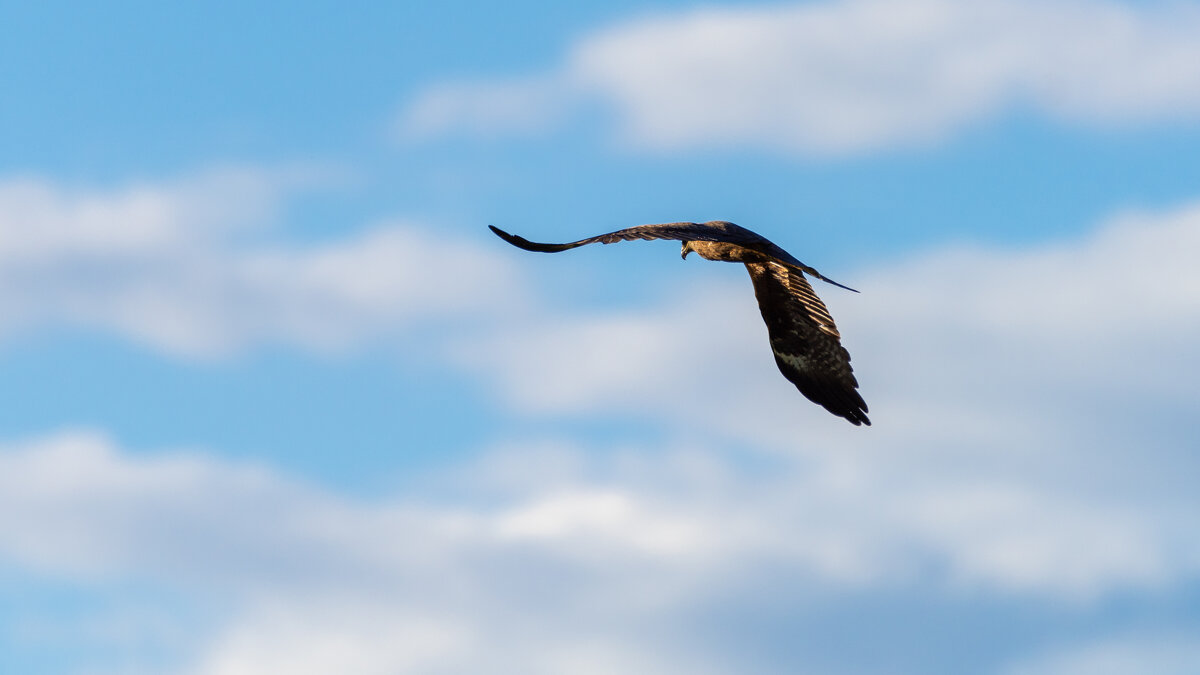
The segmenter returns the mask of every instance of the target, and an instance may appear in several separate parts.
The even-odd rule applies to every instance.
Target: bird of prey
[[[840,343],[840,335],[829,312],[805,278],[806,274],[848,290],[854,290],[830,280],[757,233],[724,220],[701,223],[683,222],[637,226],[563,244],[536,243],[489,226],[500,237],[514,246],[529,251],[554,253],[597,242],[608,244],[620,241],[665,239],[682,241],[682,258],[693,252],[708,260],[743,263],[750,275],[778,369],[807,398],[855,425],[870,424],[867,405],[857,390],[858,384],[852,372],[849,353]]]

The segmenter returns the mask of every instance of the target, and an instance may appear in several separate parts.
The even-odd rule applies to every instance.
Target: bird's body
[[[772,350],[779,369],[807,398],[856,425],[869,424],[866,404],[857,391],[858,384],[853,374],[848,353],[840,344],[840,335],[829,312],[805,278],[806,274],[843,288],[848,288],[823,276],[762,236],[725,220],[705,223],[683,222],[637,226],[565,244],[535,243],[490,226],[495,233],[509,243],[525,250],[541,252],[558,252],[593,243],[614,243],[618,241],[663,239],[683,241],[681,253],[684,258],[693,251],[707,260],[743,263],[751,276],[761,313],[767,326]]]

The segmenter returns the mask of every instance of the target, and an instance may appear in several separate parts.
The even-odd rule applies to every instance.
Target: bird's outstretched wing
[[[762,316],[767,326],[771,347],[779,370],[807,398],[856,425],[869,424],[867,405],[857,390],[858,384],[851,368],[849,352],[840,344],[840,335],[829,312],[802,274],[778,263],[745,263],[751,277]]]
[[[594,243],[611,244],[619,241],[646,240],[708,241],[731,243],[759,253],[838,287],[855,292],[856,290],[826,277],[813,268],[801,262],[766,238],[750,230],[726,221],[712,221],[704,223],[682,222],[640,225],[567,243],[557,244],[532,242],[522,237],[510,234],[492,225],[488,227],[498,236],[512,245],[527,251],[552,253],[563,251]]]
[[[620,241],[664,239],[682,241],[720,241],[745,245],[756,243],[771,243],[764,238],[750,231],[730,223],[708,223],[676,222],[672,223],[642,225],[599,235],[568,243],[556,244],[531,242],[519,236],[510,234],[494,226],[488,225],[492,231],[507,242],[519,248],[530,251],[551,253],[563,251],[594,243],[610,244]]]

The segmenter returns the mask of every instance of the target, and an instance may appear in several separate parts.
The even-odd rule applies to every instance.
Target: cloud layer
[[[613,113],[619,137],[636,147],[658,150],[746,147],[811,155],[846,155],[928,143],[1012,110],[1029,109],[1059,120],[1092,125],[1195,120],[1200,113],[1200,9],[1186,3],[1127,4],[1100,0],[993,0],[965,3],[948,0],[836,0],[752,8],[709,8],[643,18],[583,36],[551,71],[502,81],[443,84],[421,93],[403,112],[399,124],[405,137],[464,132],[491,134],[544,130],[574,107],[597,101]]]
[[[1195,585],[1200,573],[1200,549],[1194,538],[1197,396],[1200,278],[1188,254],[1200,241],[1200,207],[1116,217],[1087,237],[1026,251],[948,249],[856,275],[862,296],[825,291],[855,359],[877,424],[859,430],[806,403],[774,370],[747,283],[669,291],[647,311],[572,312],[533,304],[520,318],[498,314],[446,346],[446,358],[492,382],[501,401],[533,422],[597,418],[654,425],[663,441],[585,448],[533,430],[457,468],[433,473],[414,490],[375,500],[353,499],[261,467],[233,463],[202,452],[167,451],[140,457],[93,433],[67,433],[5,444],[0,450],[0,557],[8,566],[72,584],[150,583],[209,611],[181,632],[191,636],[175,655],[176,672],[204,675],[268,672],[461,672],[582,673],[617,672],[869,672],[902,664],[906,670],[955,672],[912,652],[912,638],[886,617],[931,615],[928,636],[968,625],[991,641],[974,669],[1017,673],[1083,669],[1108,654],[1123,655],[1131,673],[1138,663],[1174,664],[1194,653],[1184,642],[1105,613],[1109,600],[1154,604]],[[1045,632],[1036,644],[1004,631],[1024,616],[1047,622],[1047,608],[1090,626],[1082,643],[1078,629]],[[839,637],[786,652],[770,635],[784,625],[789,633]],[[889,625],[871,632],[871,649],[848,654],[837,639],[861,641],[864,620]],[[333,266],[328,287],[343,289],[363,268]],[[363,323],[359,344],[390,325]],[[716,355],[726,368],[702,371],[694,365]],[[325,258],[322,249],[306,252],[302,262]],[[726,310],[738,320],[712,320]]]
[[[401,335],[418,320],[498,310],[510,297],[515,275],[500,259],[483,254],[472,242],[432,235],[413,225],[399,222],[381,223],[339,240],[306,246],[285,243],[270,227],[292,189],[319,179],[310,172],[252,169],[215,169],[181,179],[98,190],[72,188],[37,179],[9,179],[0,182],[0,336],[54,326],[80,327],[114,333],[169,353],[211,358],[265,343],[290,343],[313,349],[337,350],[368,338]],[[455,275],[440,275],[441,261],[451,252],[460,265]]]

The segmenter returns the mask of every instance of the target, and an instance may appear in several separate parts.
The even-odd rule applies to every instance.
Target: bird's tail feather
[[[839,283],[821,274],[813,268],[803,265],[799,268],[804,272],[814,277],[832,285],[857,293],[860,291]]]

